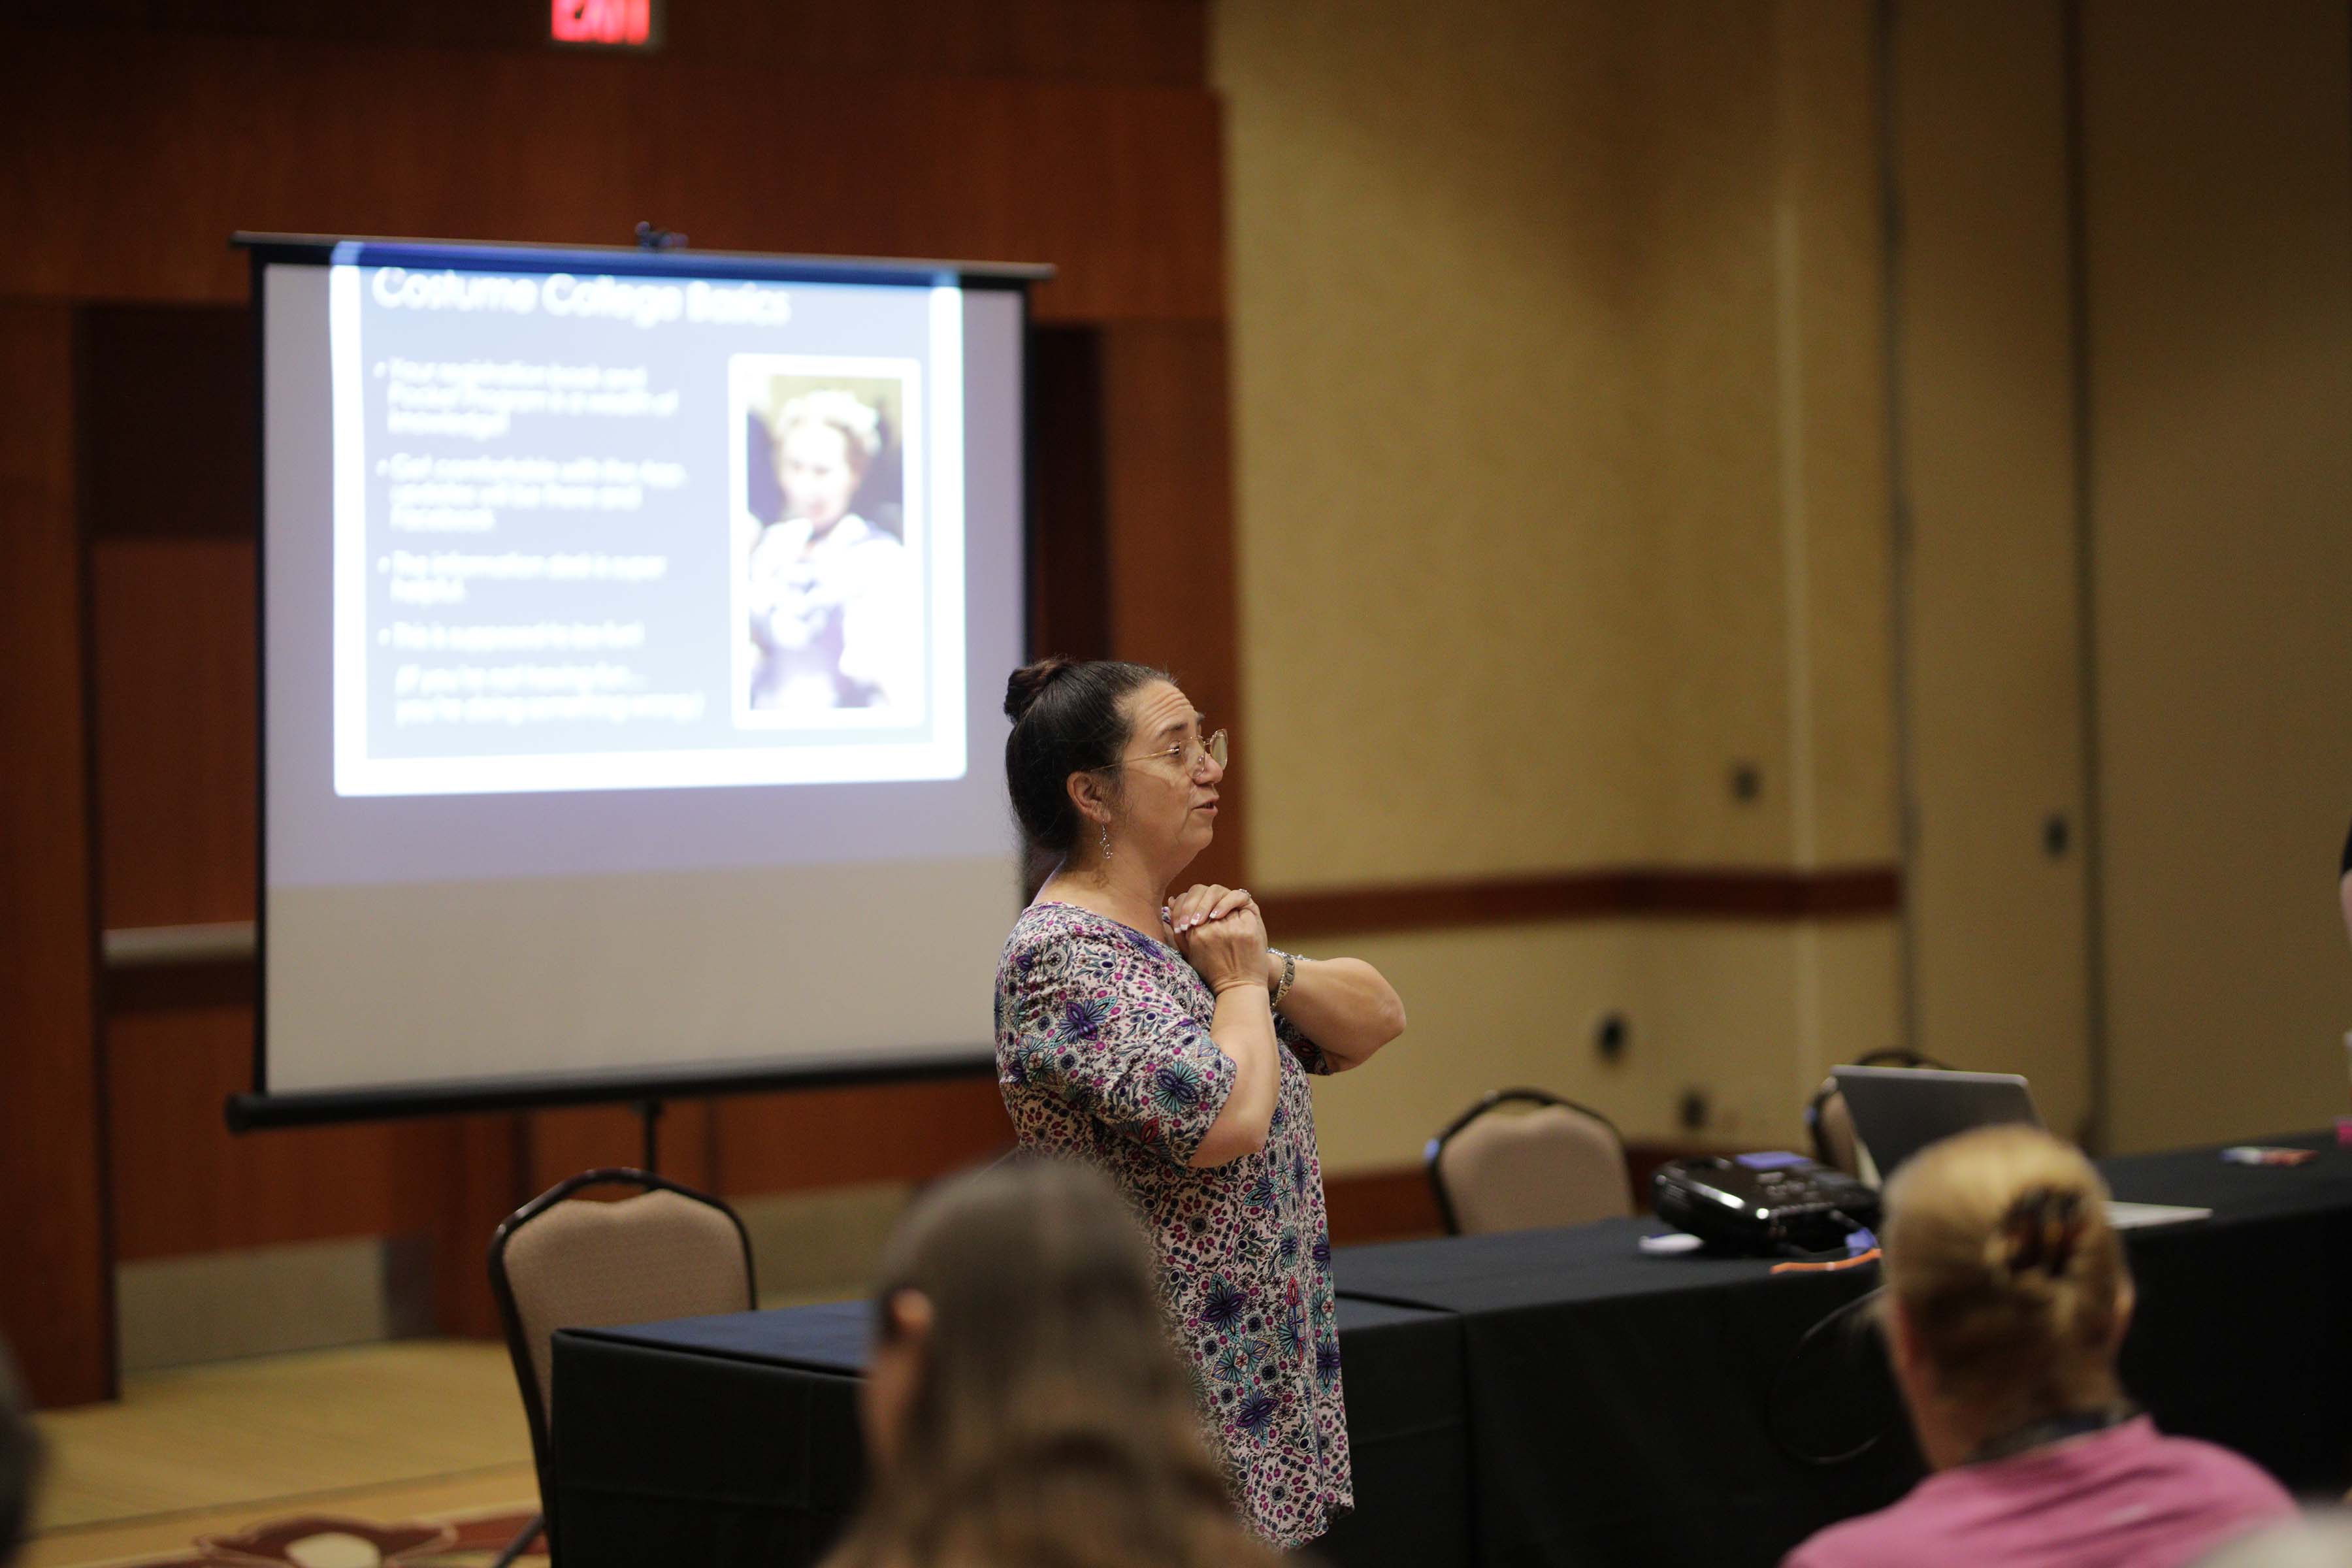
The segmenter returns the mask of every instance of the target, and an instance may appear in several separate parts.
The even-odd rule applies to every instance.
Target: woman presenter
[[[1269,948],[1260,912],[1245,889],[1198,884],[1170,895],[1181,871],[1212,839],[1227,752],[1223,731],[1203,736],[1200,713],[1167,675],[1132,664],[1047,659],[1015,672],[1008,685],[1007,778],[1013,802],[1032,848],[1060,861],[1013,929],[997,975],[995,1039],[1001,1088],[1022,1144],[1043,1153],[1082,1160],[1106,1171],[1140,1214],[1154,1241],[1163,1310],[1243,1519],[1267,1542],[1288,1548],[1314,1540],[1353,1504],[1323,1193],[1307,1075],[1356,1068],[1403,1030],[1403,1008],[1390,984],[1360,960],[1309,961]]]

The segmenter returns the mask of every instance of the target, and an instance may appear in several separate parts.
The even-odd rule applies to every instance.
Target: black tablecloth
[[[559,1332],[553,1339],[551,1509],[558,1560],[567,1564],[771,1565],[780,1568],[815,1561],[852,1511],[865,1479],[854,1403],[869,1307],[854,1301],[782,1311],[677,1321],[630,1330]]]
[[[1464,1326],[1474,1486],[1473,1544],[1480,1563],[1769,1563],[1816,1528],[1896,1499],[1919,1472],[1881,1359],[1868,1337],[1842,1335],[1790,1374],[1775,1405],[1774,1383],[1808,1327],[1876,1284],[1876,1268],[1773,1275],[1764,1261],[1642,1256],[1635,1241],[1661,1228],[1655,1220],[1625,1219],[1570,1229],[1426,1241],[1341,1250],[1333,1260],[1339,1290],[1457,1313]],[[1886,1431],[1871,1451],[1840,1466],[1812,1466],[1788,1449],[1819,1455],[1843,1453]]]
[[[1471,1421],[1474,1550],[1480,1563],[1771,1563],[1820,1525],[1893,1501],[1921,1474],[1873,1335],[1828,1335],[1773,1388],[1802,1331],[1831,1308],[1876,1284],[1876,1274],[1772,1275],[1761,1261],[1643,1257],[1633,1243],[1656,1223],[1632,1219],[1570,1229],[1346,1248],[1334,1255],[1339,1290],[1461,1315]],[[2322,1152],[2302,1167],[2249,1167],[2222,1163],[2216,1147],[2116,1159],[2102,1165],[2118,1199],[2211,1207],[2210,1219],[2125,1233],[2140,1300],[2122,1356],[2125,1384],[2168,1431],[2220,1441],[2258,1460],[2292,1489],[2341,1492],[2352,1465],[2352,1152],[2317,1133],[2273,1141]],[[1869,1451],[1840,1466],[1809,1465],[1788,1452],[1843,1453],[1882,1426],[1892,1430]]]
[[[2126,1234],[2138,1296],[2133,1324],[2122,1350],[2123,1382],[2166,1431],[2207,1438],[2252,1458],[2297,1492],[2337,1497],[2352,1480],[2352,1150],[2336,1147],[2332,1133],[2277,1138],[2272,1143],[2321,1150],[2317,1159],[2300,1167],[2248,1167],[2221,1163],[2215,1149],[2118,1158],[2102,1163],[2116,1197],[2131,1201],[2211,1206],[2211,1220]]]
[[[782,1568],[814,1561],[852,1511],[864,1477],[855,1412],[856,1381],[866,1360],[869,1305],[846,1302],[595,1331],[568,1331],[554,1337],[553,1443],[559,1551],[564,1568],[722,1563]],[[1450,1315],[1375,1302],[1341,1300],[1338,1314],[1357,1496],[1378,1501],[1337,1527],[1325,1551],[1342,1563],[1454,1568],[1471,1562],[1461,1321]]]
[[[1769,1563],[1821,1524],[1894,1501],[1920,1474],[1874,1340],[1868,1332],[1825,1332],[1795,1354],[1810,1326],[1875,1285],[1875,1270],[1772,1276],[1763,1262],[1642,1256],[1633,1242],[1657,1224],[1629,1219],[1578,1228],[1339,1249],[1343,1373],[1360,1508],[1324,1545],[1337,1563]],[[556,1336],[555,1498],[565,1568],[626,1563],[791,1564],[811,1561],[847,1514],[861,1479],[853,1406],[867,1309],[851,1303]],[[2118,1198],[2213,1207],[2211,1219],[2126,1235],[2141,1302],[2123,1353],[2126,1384],[2168,1430],[2228,1443],[2303,1491],[2342,1491],[2352,1465],[2352,1152],[2313,1135],[2279,1141],[2325,1151],[2304,1167],[2235,1167],[2208,1149],[2120,1159],[2104,1165]],[[1808,1463],[1876,1435],[1875,1445],[1842,1464]]]

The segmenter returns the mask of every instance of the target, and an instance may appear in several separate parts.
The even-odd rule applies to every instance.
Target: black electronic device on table
[[[1853,1236],[1875,1226],[1879,1213],[1878,1194],[1858,1180],[1796,1153],[1770,1152],[1728,1157],[1710,1156],[1674,1161],[1659,1168],[1653,1179],[1654,1208],[1661,1219],[1699,1238],[1714,1250],[1759,1256],[1787,1256],[1845,1251]]]

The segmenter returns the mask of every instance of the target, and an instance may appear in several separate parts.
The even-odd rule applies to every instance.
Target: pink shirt
[[[2231,1451],[2200,1441],[2163,1436],[2145,1415],[2114,1427],[1998,1460],[1962,1466],[1930,1476],[1895,1505],[1821,1531],[1787,1557],[1782,1568],[1858,1568],[1863,1565],[2001,1564],[2034,1568],[2176,1568],[2211,1548],[2295,1510],[2289,1496],[2267,1474]]]

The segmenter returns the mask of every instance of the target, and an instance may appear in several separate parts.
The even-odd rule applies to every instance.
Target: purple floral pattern
[[[1331,1520],[1353,1508],[1328,1231],[1307,1073],[1329,1070],[1318,1048],[1277,1012],[1281,1085],[1265,1149],[1211,1170],[1186,1164],[1230,1095],[1237,1068],[1210,1037],[1215,995],[1176,950],[1106,917],[1067,904],[1040,902],[1024,910],[1007,942],[997,976],[995,1029],[1000,1087],[1022,1145],[1049,1155],[1086,1159],[1111,1174],[1145,1218],[1158,1241],[1163,1303],[1212,1439],[1222,1452],[1243,1518],[1270,1543],[1293,1548],[1322,1536]]]

